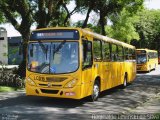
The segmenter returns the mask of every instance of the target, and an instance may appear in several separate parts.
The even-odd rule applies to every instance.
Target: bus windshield
[[[146,63],[147,62],[147,58],[146,54],[137,54],[137,64]]]
[[[33,72],[40,73],[61,74],[59,73],[68,73],[76,71],[78,68],[78,47],[78,42],[69,42],[63,41],[61,42],[42,42],[30,43],[28,46],[28,65],[27,63],[28,70]]]

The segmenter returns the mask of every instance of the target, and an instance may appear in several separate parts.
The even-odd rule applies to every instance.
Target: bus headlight
[[[33,80],[32,81],[29,77],[25,79],[27,80],[26,81],[29,85],[34,86],[35,86],[35,84]]]
[[[70,81],[63,87],[68,88],[72,88],[76,85],[77,81],[77,79],[74,79]]]

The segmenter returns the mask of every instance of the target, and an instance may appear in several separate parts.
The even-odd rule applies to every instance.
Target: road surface
[[[63,119],[67,120],[78,119],[95,119],[94,115],[99,114],[122,114],[139,113],[143,114],[152,113],[160,113],[160,66],[158,66],[158,68],[154,71],[149,72],[151,73],[139,73],[138,72],[137,77],[133,83],[127,87],[128,88],[122,89],[118,88],[106,91],[102,93],[98,101],[94,102],[89,102],[85,99],[76,101],[77,100],[64,99],[60,99],[44,97],[26,96],[25,95],[25,91],[12,92],[0,93],[0,119],[6,120],[13,119],[17,120],[22,119],[28,120],[37,119],[37,120],[42,119],[46,119],[44,120],[51,119],[53,120],[58,119]]]

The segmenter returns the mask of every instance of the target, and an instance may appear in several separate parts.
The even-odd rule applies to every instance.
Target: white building
[[[7,32],[5,28],[0,27],[0,61],[4,64],[8,64],[8,43],[7,36]]]

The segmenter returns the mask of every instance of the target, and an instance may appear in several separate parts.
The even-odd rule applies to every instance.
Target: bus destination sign
[[[30,40],[32,41],[39,40],[78,40],[79,38],[79,32],[76,30],[41,30],[37,31],[33,31],[31,34]]]
[[[146,51],[144,50],[137,50],[136,53],[139,54],[146,54]]]

